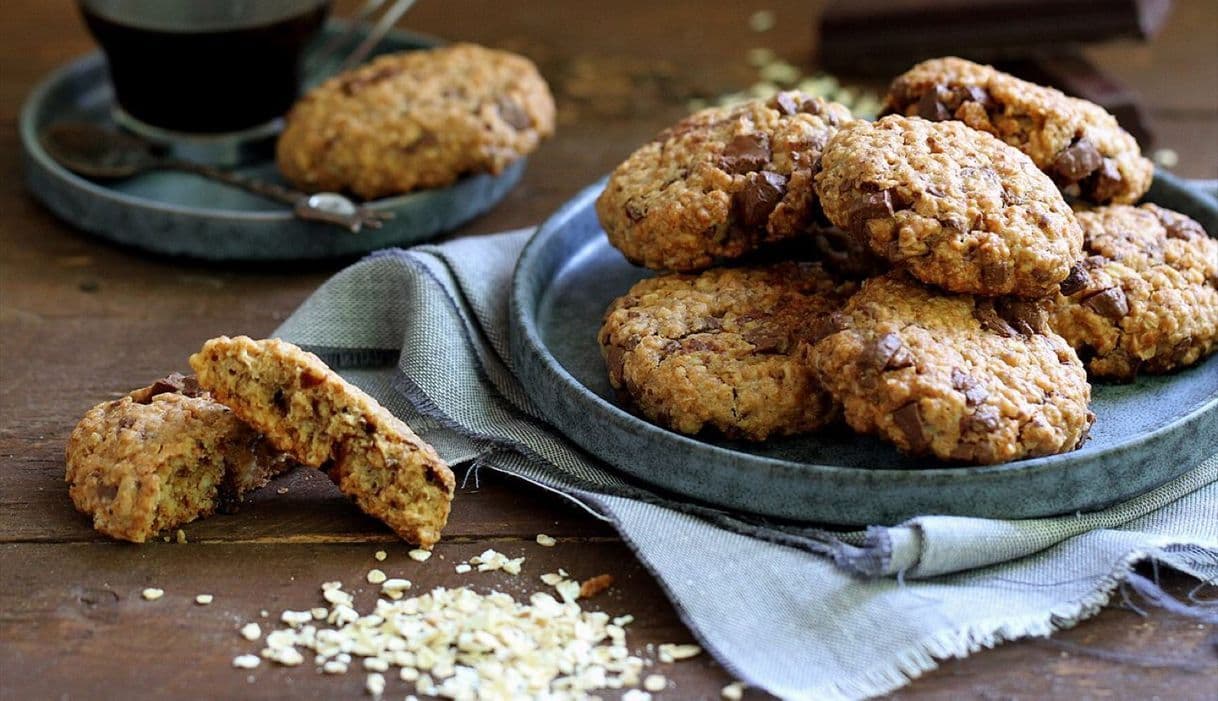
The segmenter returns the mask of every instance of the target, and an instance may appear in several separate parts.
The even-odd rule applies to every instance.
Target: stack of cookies
[[[1153,205],[1133,206],[1148,189],[1154,170],[1135,142],[1103,108],[968,61],[948,57],[924,62],[893,81],[879,121],[852,120],[846,108],[795,92],[691,115],[636,151],[614,171],[596,209],[610,242],[632,262],[665,273],[642,281],[609,307],[599,337],[612,385],[629,405],[651,421],[677,431],[755,441],[839,427],[839,415],[858,433],[877,435],[906,453],[980,465],[1064,452],[1082,445],[1094,420],[1089,379],[1130,380],[1138,373],[1166,373],[1199,361],[1218,345],[1218,246],[1194,220]]]

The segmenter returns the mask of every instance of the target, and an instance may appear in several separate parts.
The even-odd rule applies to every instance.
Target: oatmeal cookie
[[[953,57],[926,60],[894,80],[889,88],[883,113],[894,113],[934,120],[960,120],[975,129],[988,132],[1024,152],[1069,193],[1095,203],[1134,203],[1148,190],[1153,176],[1153,164],[1142,156],[1135,139],[1118,125],[1116,119],[1097,104],[1067,96],[1059,91],[1024,81],[985,65]]]
[[[1076,213],[1085,234],[1085,249],[1089,256],[1063,285],[1051,310],[1050,324],[1075,347],[1093,376],[1125,381],[1132,380],[1138,372],[1163,373],[1191,365],[1218,348],[1218,242],[1209,237],[1195,220],[1149,203],[1140,207],[1116,205]]]
[[[290,467],[291,462],[268,446],[256,432],[198,388],[192,379],[176,374],[114,401],[98,404],[85,415],[70,436],[66,450],[66,478],[70,496],[78,510],[92,517],[95,530],[114,538],[141,543],[163,531],[209,515],[253,489],[263,486],[272,476]]]
[[[835,319],[842,328],[811,347],[807,357],[822,385],[843,405],[847,423],[862,434],[876,434],[910,455],[929,455],[947,460],[986,464],[1071,451],[1082,443],[1094,418],[1088,407],[1091,392],[1083,365],[1069,345],[1049,329],[1040,301],[947,294],[928,288],[899,271],[868,280]]]
[[[801,342],[812,340],[828,315],[839,308],[856,286],[833,278],[817,264],[787,262],[767,267],[714,269],[695,275],[670,274],[640,281],[607,309],[599,340],[613,386],[648,419],[679,432],[693,435],[710,428],[732,438],[757,440],[811,431],[826,425],[838,415],[838,408],[815,380],[800,353]]]
[[[314,355],[277,339],[256,341],[244,336],[235,338],[221,337],[209,340],[189,361],[201,384],[242,419],[265,434],[268,441],[306,466],[324,469],[344,493],[353,499],[364,512],[381,520],[404,539],[428,547],[436,543],[447,520],[455,485],[452,473],[433,448],[371,397],[342,379]]]
[[[535,150],[541,140],[554,132],[555,106],[547,85],[532,62],[519,55],[469,44],[456,44],[446,47],[380,56],[367,64],[330,79],[308,93],[291,109],[277,147],[277,163],[282,174],[296,186],[307,191],[347,191],[368,199],[450,184],[466,173],[498,173],[520,157]]]
[[[975,131],[958,122],[935,122],[893,115],[875,122],[855,121],[844,126],[826,146],[816,184],[825,213],[831,222],[860,238],[875,253],[924,282],[958,293],[1039,297],[1051,294],[1081,256],[1082,233],[1069,207],[1053,183],[1026,156],[986,133]]]
[[[754,100],[737,106],[709,108],[687,117],[633,153],[615,169],[595,205],[599,219],[611,243],[633,263],[657,270],[694,272],[753,251],[764,245],[797,237],[816,230],[817,205],[811,182],[814,168],[829,137],[852,116],[844,106],[797,92],[782,92],[767,101]]]

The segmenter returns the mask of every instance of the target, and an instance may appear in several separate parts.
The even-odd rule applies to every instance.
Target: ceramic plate
[[[526,164],[521,158],[498,176],[482,174],[465,177],[453,185],[375,201],[370,206],[396,215],[381,229],[352,234],[339,228],[295,219],[285,207],[189,174],[164,171],[115,182],[94,182],[72,174],[49,158],[38,143],[37,134],[44,125],[61,120],[85,120],[112,126],[111,109],[114,100],[103,56],[96,52],[63,67],[44,80],[29,97],[21,113],[19,128],[25,159],[27,183],[32,193],[58,216],[74,226],[104,238],[159,253],[215,260],[293,260],[356,255],[389,246],[417,243],[458,226],[493,207],[519,181]],[[386,36],[375,53],[422,48],[439,44],[437,39],[395,30]],[[268,147],[265,159],[240,168],[240,172],[281,183]],[[324,35],[341,31],[341,24],[331,22]]]
[[[1097,417],[1090,440],[1077,452],[992,466],[962,467],[899,455],[889,444],[842,429],[834,435],[816,435],[755,444],[697,439],[662,429],[620,408],[614,400],[595,336],[608,303],[651,272],[630,265],[607,241],[592,207],[604,181],[582,192],[541,226],[519,259],[512,288],[512,355],[524,384],[548,420],[579,445],[625,474],[697,501],[771,517],[845,525],[892,523],[920,514],[933,513],[987,517],[1026,518],[1094,509],[1142,493],[1184,472],[1218,450],[1218,357],[1173,375],[1141,378],[1132,384],[1095,384],[1092,404]],[[1218,232],[1218,204],[1163,174],[1147,198],[1198,218],[1212,234]]]

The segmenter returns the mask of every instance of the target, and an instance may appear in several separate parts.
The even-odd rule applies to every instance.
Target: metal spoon
[[[175,170],[193,173],[292,207],[295,215],[300,219],[336,224],[356,233],[364,227],[376,229],[393,216],[390,212],[376,211],[355,203],[343,195],[327,192],[310,194],[207,165],[165,156],[158,153],[152,144],[130,135],[109,130],[95,124],[83,122],[60,122],[45,127],[40,134],[41,145],[53,159],[77,174],[96,179],[122,179],[153,170]]]

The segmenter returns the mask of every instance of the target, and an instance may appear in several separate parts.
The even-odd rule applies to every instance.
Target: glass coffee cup
[[[275,133],[281,117],[299,96],[303,51],[322,27],[330,8],[330,0],[77,0],[86,23],[106,55],[116,100],[115,119],[123,126],[158,142],[188,137],[265,136]]]

